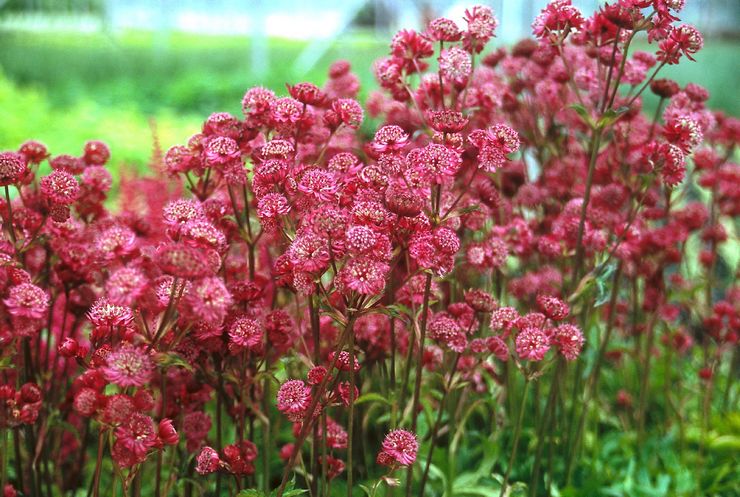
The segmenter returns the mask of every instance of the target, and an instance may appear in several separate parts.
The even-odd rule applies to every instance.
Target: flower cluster
[[[734,154],[740,134],[740,121],[707,108],[704,88],[655,78],[661,67],[695,57],[704,42],[694,27],[676,24],[682,1],[618,1],[586,17],[568,0],[555,0],[542,11],[533,24],[534,37],[507,48],[489,49],[498,22],[488,6],[466,9],[462,25],[444,17],[432,20],[422,31],[402,30],[392,38],[388,56],[373,65],[379,87],[360,105],[359,80],[346,60],[333,63],[323,88],[308,82],[289,84],[282,94],[259,86],[245,91],[241,116],[214,112],[195,135],[153,158],[152,176],[123,180],[113,210],[107,200],[112,186],[107,145],[88,141],[79,156],[51,155],[41,143],[31,141],[0,155],[2,238],[0,245],[0,429],[14,432],[12,487],[33,496],[36,481],[68,491],[89,487],[97,497],[107,477],[133,491],[152,473],[157,496],[166,494],[178,477],[191,495],[197,478],[211,474],[218,496],[248,486],[283,495],[295,470],[313,495],[329,495],[332,480],[344,476],[350,489],[359,479],[398,484],[390,474],[405,467],[407,495],[424,495],[435,449],[443,442],[477,445],[461,434],[468,423],[494,438],[511,452],[509,465],[485,471],[505,474],[500,493],[506,492],[524,422],[530,426],[537,454],[530,479],[534,495],[540,482],[571,481],[584,433],[603,370],[637,368],[639,385],[621,373],[617,403],[626,425],[645,426],[652,393],[649,366],[658,353],[665,358],[665,381],[689,382],[672,367],[694,367],[703,386],[729,371],[728,352],[736,348],[740,319],[739,290],[724,256],[736,236],[730,220],[740,214],[740,177]],[[630,51],[632,38],[644,31],[655,51]],[[544,443],[564,459],[543,472]],[[647,90],[658,96],[656,112],[641,112]],[[97,438],[98,458],[86,464],[87,448]],[[377,454],[375,466],[356,459],[361,452]],[[588,346],[588,368],[572,364]],[[701,412],[709,413],[713,398],[707,393]],[[415,474],[418,452],[427,455]]]

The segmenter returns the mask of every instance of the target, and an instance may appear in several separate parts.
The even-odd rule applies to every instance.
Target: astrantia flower
[[[545,38],[551,32],[555,32],[570,29],[579,30],[584,23],[584,18],[578,9],[572,5],[571,0],[553,0],[543,9],[535,20],[532,25],[533,33],[537,38]]]
[[[104,165],[110,157],[110,151],[108,147],[105,143],[98,141],[88,141],[84,147],[83,159],[88,165],[100,166]]]
[[[391,54],[396,58],[403,62],[404,69],[410,73],[425,69],[428,65],[421,60],[431,56],[434,52],[432,44],[426,39],[413,30],[406,30],[404,29],[395,34],[391,42]]]
[[[363,257],[348,260],[345,265],[340,271],[339,277],[344,287],[348,289],[364,295],[376,295],[382,292],[385,286],[387,274],[390,268],[387,263]]]
[[[699,51],[703,46],[703,38],[701,34],[695,27],[688,25],[680,25],[671,29],[668,37],[660,42],[657,54],[657,59],[668,64],[677,64],[680,58],[681,54],[685,55],[688,59],[694,61],[692,55]]]
[[[428,38],[434,41],[452,42],[459,41],[462,35],[461,31],[454,21],[446,18],[437,18],[430,22],[425,33]]]
[[[405,430],[400,429],[391,431],[387,434],[382,444],[382,453],[386,456],[381,459],[380,455],[378,459],[381,464],[388,465],[408,466],[413,464],[416,459],[418,448],[418,442],[416,436],[412,433]]]
[[[287,97],[274,100],[270,104],[271,117],[274,123],[278,126],[289,126],[295,123],[300,119],[303,112],[303,105],[298,101],[292,98]]]
[[[129,344],[125,344],[118,349],[112,352],[107,356],[106,365],[102,370],[104,375],[107,380],[121,387],[138,386],[144,386],[151,378],[154,369],[154,365],[150,355],[143,349]]]
[[[343,124],[353,129],[357,129],[362,124],[364,117],[364,112],[357,100],[344,98],[342,99],[338,99],[332,102],[331,109],[332,115],[336,116],[336,121],[329,118],[327,112],[327,118],[331,126],[334,123],[333,127],[338,127],[339,124]]]
[[[68,172],[59,170],[55,170],[49,175],[42,178],[40,182],[41,191],[49,200],[56,203],[65,205],[73,203],[78,198],[80,190],[77,180]]]
[[[290,420],[295,422],[302,420],[311,403],[311,390],[302,380],[289,380],[282,384],[277,393],[277,408],[287,416]]]
[[[46,292],[41,288],[30,283],[22,283],[22,284],[11,287],[8,296],[4,301],[10,314],[17,317],[36,319],[40,319],[45,316],[49,306],[49,298]]]
[[[427,118],[431,127],[436,131],[443,133],[457,133],[463,130],[469,121],[461,112],[445,109],[447,110],[439,110],[429,111],[427,114]]]
[[[469,140],[479,150],[478,159],[479,167],[485,171],[489,172],[493,172],[504,164],[507,159],[506,155],[514,152],[518,150],[520,145],[519,136],[513,129],[506,125],[502,124],[497,124],[484,130],[476,130],[470,133]]]
[[[189,305],[193,314],[200,319],[211,322],[217,323],[222,321],[226,315],[229,306],[232,304],[233,300],[222,279],[217,277],[205,277],[193,283],[193,287],[185,298]]]
[[[250,440],[243,440],[236,444],[227,445],[223,450],[224,458],[230,472],[235,475],[250,475],[254,473],[255,469],[253,462],[257,459],[257,447]]]
[[[126,226],[117,224],[106,229],[97,235],[95,239],[95,248],[101,258],[107,260],[123,257],[129,254],[135,250],[137,246],[137,240],[136,233]]]
[[[454,176],[457,172],[462,164],[462,160],[458,152],[440,144],[432,143],[423,148],[418,148],[413,150],[407,155],[407,159],[411,168],[423,178],[434,183],[442,183],[447,178]]]
[[[508,361],[510,353],[508,346],[502,338],[498,336],[491,336],[486,339],[486,343],[488,350],[496,356],[499,360],[504,361]]]
[[[45,145],[35,140],[30,140],[23,143],[20,147],[18,151],[24,158],[27,163],[32,164],[39,164],[50,155]]]
[[[321,106],[327,98],[326,94],[314,84],[306,82],[301,82],[292,86],[285,84],[291,97],[304,104],[317,106]]]
[[[230,343],[240,349],[245,349],[255,351],[261,349],[263,342],[263,337],[264,333],[260,325],[256,320],[245,317],[240,317],[233,322],[230,327],[228,332]]]
[[[273,91],[262,87],[255,87],[248,90],[245,94],[242,101],[242,110],[245,116],[256,116],[263,114],[269,110],[271,102],[275,99],[275,95]]]
[[[205,164],[208,167],[213,167],[217,168],[240,160],[240,152],[238,144],[232,138],[221,136],[214,136],[206,141],[204,152]]]
[[[93,305],[88,312],[87,316],[95,328],[101,329],[124,328],[129,326],[132,322],[134,318],[133,314],[130,308],[126,306],[113,305],[107,298],[99,298]]]
[[[464,296],[465,302],[473,308],[477,312],[488,313],[493,311],[498,304],[491,294],[479,289],[473,289],[466,292]]]
[[[665,124],[663,132],[666,139],[680,148],[684,153],[689,154],[703,141],[703,134],[698,122],[693,118],[686,116],[671,117]]]
[[[464,34],[463,45],[465,49],[472,53],[477,53],[481,52],[487,42],[494,36],[494,32],[499,22],[494,15],[493,11],[490,7],[477,5],[470,9],[466,9],[464,16],[468,29]]]
[[[179,436],[175,428],[171,419],[165,418],[159,422],[158,431],[158,437],[160,441],[166,445],[177,445],[179,441]]]
[[[569,313],[569,308],[566,303],[557,297],[541,294],[537,296],[537,304],[544,314],[549,318],[555,321],[563,320]]]
[[[515,340],[517,354],[522,359],[527,360],[538,361],[542,360],[550,348],[550,339],[542,329],[533,327],[527,327],[518,333]]]
[[[0,154],[0,186],[7,186],[15,183],[19,180],[26,170],[26,164],[22,155],[14,152],[4,152]]]
[[[209,273],[209,269],[210,263],[205,252],[190,246],[180,243],[169,243],[158,248],[156,256],[156,261],[161,270],[167,274],[177,277],[190,279],[199,277]]]
[[[552,339],[560,352],[566,359],[571,361],[577,359],[582,349],[585,340],[582,332],[577,326],[570,324],[562,324],[555,329]]]
[[[373,140],[370,145],[373,151],[379,154],[382,153],[387,153],[396,152],[403,149],[408,143],[410,137],[400,126],[394,125],[386,125],[378,129]]]
[[[458,87],[464,87],[472,71],[472,62],[470,54],[458,47],[452,47],[443,51],[439,57],[439,69],[444,79],[452,83]]]
[[[140,413],[133,413],[130,417],[128,421],[119,426],[115,431],[118,442],[123,444],[127,449],[134,453],[137,457],[142,459],[146,456],[146,452],[156,444],[156,434],[153,421],[150,417]]]
[[[196,470],[199,474],[204,475],[211,474],[218,470],[221,462],[217,451],[210,447],[206,446],[200,452],[196,459]]]

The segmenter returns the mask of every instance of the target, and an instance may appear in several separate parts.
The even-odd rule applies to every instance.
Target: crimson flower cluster
[[[707,90],[655,77],[661,68],[695,56],[704,43],[697,29],[677,23],[683,1],[618,0],[585,17],[569,0],[555,0],[533,22],[533,37],[508,48],[489,49],[498,21],[485,5],[467,9],[462,23],[436,18],[421,31],[402,30],[392,38],[388,55],[372,66],[380,89],[359,103],[359,80],[346,60],[333,63],[323,88],[305,81],[279,91],[258,87],[245,91],[240,117],[221,112],[208,116],[199,132],[162,154],[156,142],[150,177],[122,178],[114,200],[107,145],[89,141],[79,156],[53,155],[35,140],[0,155],[2,233],[0,255],[0,437],[13,432],[14,451],[3,451],[2,481],[6,495],[37,495],[54,485],[64,492],[88,487],[95,497],[107,487],[169,496],[179,484],[191,496],[195,483],[215,486],[216,496],[253,487],[283,495],[294,475],[314,495],[329,495],[333,479],[345,478],[349,494],[359,481],[399,485],[404,477],[406,495],[425,495],[436,447],[455,442],[478,455],[476,442],[460,435],[466,424],[499,440],[508,457],[482,473],[502,473],[501,479],[478,482],[506,494],[526,425],[536,464],[513,473],[529,480],[532,496],[557,481],[571,482],[584,444],[586,422],[608,369],[636,371],[640,381],[605,387],[627,430],[643,431],[657,394],[649,373],[654,356],[666,358],[666,379],[705,392],[696,407],[708,424],[713,390],[731,387],[727,356],[736,349],[740,327],[739,292],[724,256],[735,236],[730,220],[740,215],[740,170],[735,162],[740,121],[706,108]],[[634,37],[646,33],[652,52],[631,50]],[[658,98],[654,112],[642,112],[648,90]],[[676,368],[695,368],[691,381]],[[88,448],[97,446],[97,457],[88,461]],[[562,459],[544,464],[546,452]]]

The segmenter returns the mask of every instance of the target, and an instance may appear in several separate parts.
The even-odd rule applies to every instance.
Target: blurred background
[[[0,150],[14,149],[30,137],[44,142],[53,153],[78,154],[87,139],[102,139],[111,146],[114,161],[134,170],[143,170],[151,153],[153,126],[163,147],[185,142],[211,112],[225,111],[240,115],[240,101],[247,88],[260,84],[285,95],[285,82],[309,81],[323,85],[329,63],[339,58],[349,59],[362,81],[362,99],[375,87],[370,64],[385,53],[391,36],[402,27],[421,29],[427,20],[442,15],[461,21],[465,8],[479,2],[385,0],[0,0]],[[687,61],[662,73],[684,84],[693,80],[711,90],[710,105],[736,116],[740,115],[740,63],[740,0],[687,0],[681,20],[697,25],[705,35],[705,48],[697,54],[695,63]],[[496,0],[484,2],[493,7],[500,22],[493,45],[509,45],[528,35],[532,21],[547,0]],[[604,2],[573,0],[587,14]]]

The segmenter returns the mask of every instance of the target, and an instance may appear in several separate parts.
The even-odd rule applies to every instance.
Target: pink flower
[[[292,422],[301,421],[309,407],[311,402],[311,388],[305,385],[304,381],[298,380],[289,380],[282,384],[277,394],[277,408],[287,416]]]
[[[386,279],[390,267],[386,263],[368,258],[360,257],[348,260],[345,265],[340,271],[339,277],[344,287],[363,295],[376,295],[381,293],[385,287]]]
[[[256,320],[245,317],[240,317],[231,324],[228,332],[230,343],[234,345],[237,349],[246,349],[252,351],[257,351],[261,349],[263,344],[263,339],[264,333],[262,328]]]
[[[400,151],[408,144],[410,136],[399,126],[395,125],[386,125],[378,129],[373,140],[370,145],[373,151],[379,154],[382,153],[391,153]]]
[[[14,152],[4,152],[0,154],[0,186],[6,186],[14,184],[18,182],[26,170],[26,164],[22,155]]]
[[[446,179],[455,175],[463,162],[458,152],[440,144],[432,143],[425,147],[412,150],[407,156],[407,160],[411,170],[427,181],[434,183],[442,183]]]
[[[133,413],[127,421],[115,430],[115,434],[118,440],[125,448],[133,453],[137,459],[143,460],[146,456],[147,451],[155,445],[156,441],[156,435],[153,421],[150,417],[140,413]]]
[[[103,374],[107,380],[121,387],[138,386],[144,386],[150,379],[153,373],[154,365],[152,360],[148,353],[143,349],[129,344],[125,344],[118,349],[112,352],[107,356],[106,365],[102,370]]]
[[[83,159],[88,165],[101,166],[105,164],[110,157],[110,151],[107,145],[100,141],[90,141],[85,144],[84,148]]]
[[[45,316],[49,306],[49,297],[43,289],[30,283],[21,283],[23,284],[11,287],[9,292],[9,296],[3,301],[7,307],[10,314],[14,316],[23,318],[40,319]]]
[[[508,126],[503,124],[497,124],[484,130],[476,130],[470,133],[469,138],[470,142],[479,150],[478,160],[480,168],[488,172],[493,172],[504,164],[507,159],[506,155],[514,152],[518,150],[520,146],[520,142],[518,133]]]
[[[582,349],[585,340],[582,332],[577,326],[570,324],[562,324],[555,329],[552,339],[560,352],[567,360],[571,361],[577,359]]]
[[[93,325],[95,329],[106,331],[117,328],[127,328],[133,321],[134,317],[130,308],[126,306],[120,306],[111,304],[109,300],[103,297],[95,301],[95,302],[88,312],[87,316]]]
[[[550,348],[550,340],[547,335],[542,329],[533,327],[525,327],[516,337],[515,342],[517,355],[522,359],[529,360],[538,361],[542,360]]]
[[[557,297],[541,294],[537,296],[537,303],[539,307],[547,317],[555,321],[560,321],[567,317],[569,313],[569,308],[567,304]]]
[[[197,457],[196,461],[196,470],[199,474],[204,475],[210,474],[215,472],[219,469],[221,462],[217,451],[210,447],[206,446],[201,451]]]
[[[571,4],[571,0],[553,0],[543,9],[532,25],[534,35],[539,38],[544,38],[548,36],[550,32],[571,29],[579,30],[584,23],[584,18],[578,9]]]
[[[72,174],[68,172],[60,170],[55,170],[49,175],[42,178],[40,182],[40,187],[43,194],[51,201],[56,203],[65,205],[73,203],[78,198],[80,191],[79,184]]]
[[[174,427],[173,423],[171,419],[165,418],[160,421],[158,429],[158,436],[161,441],[166,445],[176,445],[179,441],[179,436],[177,432]]]
[[[408,466],[413,464],[416,459],[418,448],[418,442],[416,437],[413,433],[400,429],[391,431],[387,434],[382,444],[382,452],[383,456],[378,455],[378,462],[384,465],[391,465]]]

